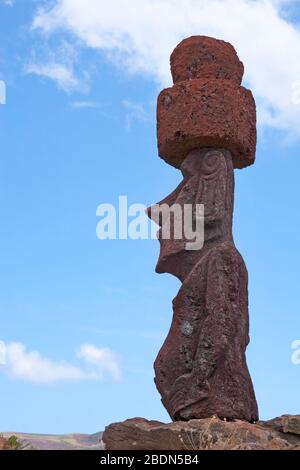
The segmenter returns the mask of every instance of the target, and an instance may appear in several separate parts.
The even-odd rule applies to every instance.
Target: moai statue
[[[183,284],[173,302],[173,318],[171,328],[155,362],[155,381],[164,405],[173,420],[187,420],[217,416],[221,418],[254,421],[258,420],[258,410],[252,383],[246,363],[245,352],[249,342],[248,299],[248,278],[246,266],[233,241],[232,224],[234,189],[234,168],[243,168],[254,163],[256,144],[256,108],[252,93],[241,85],[244,69],[233,47],[226,42],[203,36],[195,36],[181,42],[171,55],[171,70],[175,86],[162,91],[158,99],[158,143],[159,155],[168,163],[181,170],[184,179],[174,192],[158,204],[178,205],[204,204],[204,243],[201,249],[187,250],[187,239],[162,238],[163,222],[159,218],[161,227],[159,235],[161,249],[156,271],[160,273],[170,273],[178,277]],[[149,216],[157,221],[154,208],[149,208]]]

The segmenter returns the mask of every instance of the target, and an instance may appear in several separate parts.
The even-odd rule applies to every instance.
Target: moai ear
[[[220,165],[224,164],[224,159],[227,152],[223,150],[212,149],[208,148],[207,149],[201,148],[191,151],[183,161],[180,168],[182,173],[184,177],[189,178],[193,176],[201,173],[203,176],[212,174],[214,172],[220,170]]]

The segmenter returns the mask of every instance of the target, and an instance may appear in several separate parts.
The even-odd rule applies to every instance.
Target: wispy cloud
[[[83,72],[80,76],[76,73],[75,67],[78,60],[78,52],[74,45],[67,41],[63,40],[55,49],[50,50],[46,47],[42,48],[39,52],[40,57],[36,57],[37,53],[37,49],[33,51],[33,56],[30,62],[25,66],[25,73],[34,74],[53,80],[58,86],[60,88],[67,92],[78,91],[86,92],[88,89],[88,84],[89,78],[87,72]]]
[[[108,348],[102,348],[89,344],[85,344],[81,345],[77,353],[77,357],[84,363],[81,365],[76,365],[63,361],[54,361],[41,355],[40,351],[28,351],[23,343],[12,342],[4,345],[4,353],[2,350],[2,365],[0,365],[0,370],[12,378],[40,385],[48,385],[63,382],[72,382],[90,380],[101,380],[107,377],[117,381],[121,378],[121,370],[116,355]]]
[[[74,75],[73,71],[65,65],[58,63],[52,62],[45,64],[29,64],[26,68],[27,73],[36,74],[53,80],[64,90],[69,92],[75,90],[79,88],[79,81]]]
[[[78,357],[83,359],[89,364],[93,365],[95,368],[94,375],[95,373],[95,378],[103,378],[105,374],[107,374],[117,381],[121,379],[121,373],[120,368],[115,355],[109,348],[99,348],[93,345],[89,344],[83,344],[78,352]]]
[[[104,286],[103,289],[104,293],[108,295],[115,296],[127,296],[128,294],[128,289],[124,288],[125,287],[111,286]]]
[[[126,110],[126,127],[127,131],[130,131],[132,127],[133,122],[135,121],[146,122],[150,120],[150,116],[148,112],[146,111],[145,106],[143,103],[136,102],[129,100],[123,100],[122,104],[123,106]]]
[[[101,107],[100,104],[93,101],[75,101],[70,103],[71,108],[76,109],[97,109]]]
[[[145,74],[153,78],[161,85],[170,84],[169,55],[173,48],[182,38],[195,34],[204,34],[230,41],[236,48],[246,67],[246,81],[253,90],[257,99],[260,123],[274,128],[283,129],[300,137],[300,106],[294,106],[292,98],[292,87],[294,82],[300,79],[300,61],[296,60],[300,53],[300,30],[298,25],[290,22],[288,12],[293,0],[133,0],[128,3],[121,0],[58,0],[50,2],[47,8],[39,9],[33,21],[33,27],[48,35],[58,30],[79,39],[84,47],[100,50],[115,64],[131,73]],[[138,110],[139,116],[143,118],[143,113]]]
[[[1,0],[0,3],[1,5],[1,3],[7,6],[13,6],[13,5],[15,1],[16,0]]]
[[[144,330],[118,329],[104,329],[86,326],[81,326],[75,327],[73,326],[74,329],[84,332],[94,334],[101,336],[123,337],[127,337],[140,338],[154,340],[162,340],[166,336],[165,332],[149,330],[149,331]]]

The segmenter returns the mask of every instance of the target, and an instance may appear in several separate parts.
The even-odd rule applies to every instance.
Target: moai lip
[[[173,88],[164,91],[158,98],[158,133],[159,147],[168,163],[181,169],[183,177],[182,183],[159,204],[177,204],[183,208],[185,204],[204,204],[204,245],[200,250],[188,251],[185,239],[164,239],[160,237],[160,254],[156,272],[173,274],[181,280],[182,285],[173,303],[173,317],[170,330],[154,364],[156,386],[162,397],[162,402],[173,420],[186,420],[216,416],[230,420],[239,419],[252,422],[258,420],[258,410],[251,378],[247,367],[245,354],[249,339],[248,290],[248,274],[244,261],[235,246],[232,234],[232,220],[234,201],[234,167],[243,168],[254,161],[256,140],[255,113],[255,104],[250,91],[238,86],[242,76],[243,68],[232,47],[227,43],[200,36],[182,42],[172,55],[172,70],[176,83]],[[189,62],[194,63],[192,76],[186,79]],[[213,58],[208,58],[202,54],[206,49]],[[176,135],[175,129],[184,130],[184,134]],[[227,68],[221,73],[220,68],[223,63]]]

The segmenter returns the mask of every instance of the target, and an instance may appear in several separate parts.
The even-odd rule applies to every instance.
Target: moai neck
[[[204,256],[210,249],[219,244],[227,242],[233,243],[232,227],[234,195],[234,175],[232,157],[229,151],[222,149],[200,149],[190,152],[181,165],[181,170],[185,178],[188,178],[187,185],[192,183],[196,185],[196,196],[194,204],[203,204],[204,208],[204,243],[203,248],[192,253],[196,262]]]

